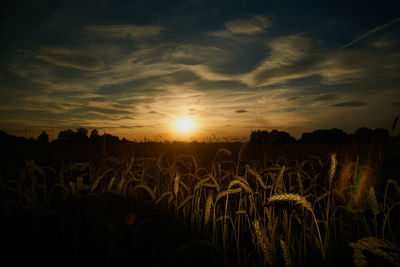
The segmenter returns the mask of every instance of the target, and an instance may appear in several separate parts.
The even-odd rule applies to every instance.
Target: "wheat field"
[[[377,182],[380,167],[373,162],[362,162],[358,156],[352,159],[342,157],[341,152],[328,153],[324,156],[310,156],[304,160],[269,159],[261,161],[245,157],[242,148],[235,156],[229,149],[221,148],[204,165],[194,153],[180,154],[172,158],[161,152],[157,157],[103,157],[99,160],[66,164],[58,168],[40,165],[33,160],[26,160],[22,166],[0,177],[0,209],[2,220],[3,247],[1,256],[5,261],[5,266],[16,266],[26,261],[52,266],[82,265],[91,266],[105,265],[118,266],[129,260],[133,266],[303,266],[342,264],[358,266],[399,266],[400,260],[398,220],[396,216],[400,202],[400,188],[395,178]]]

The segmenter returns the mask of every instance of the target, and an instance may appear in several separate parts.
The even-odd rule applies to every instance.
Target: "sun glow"
[[[179,119],[175,122],[176,129],[181,132],[185,132],[186,133],[192,131],[194,127],[195,126],[192,118],[188,117],[184,117]]]

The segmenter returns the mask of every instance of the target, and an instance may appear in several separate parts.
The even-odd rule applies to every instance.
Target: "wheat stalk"
[[[220,191],[220,187],[218,182],[217,181],[214,176],[211,175],[209,176],[216,186],[217,191],[219,192]]]
[[[303,196],[304,195],[304,191],[303,180],[301,176],[300,172],[297,172],[297,178],[299,189],[300,196],[301,195]]]
[[[207,198],[206,203],[204,219],[204,224],[207,224],[209,221],[211,210],[211,206],[212,208],[213,201],[211,193],[210,193]]]
[[[333,153],[331,156],[331,163],[329,173],[329,189],[331,188],[332,182],[336,171],[337,165],[336,153]]]
[[[266,189],[266,186],[263,181],[261,177],[257,172],[250,168],[251,167],[247,165],[247,171],[254,176],[255,176],[257,181],[263,189]]]
[[[207,183],[210,179],[210,177],[207,177],[201,180],[194,186],[194,190],[193,190],[194,192],[198,190],[198,188],[202,186],[203,184]]]
[[[380,212],[379,207],[378,201],[377,201],[375,192],[374,187],[370,187],[368,197],[368,205],[372,212],[373,212],[374,216],[377,216],[379,212]]]
[[[174,180],[174,193],[176,199],[178,196],[179,189],[180,179],[180,175],[177,173]]]
[[[117,185],[116,190],[118,193],[122,193],[122,188],[124,184],[126,179],[124,175],[120,180]]]
[[[231,181],[228,186],[229,189],[233,187],[234,185],[238,185],[242,188],[247,192],[250,194],[253,194],[253,192],[250,186],[247,181],[240,177],[236,176],[235,179],[236,180]]]
[[[155,204],[157,205],[161,200],[167,196],[171,196],[173,194],[169,191],[166,192],[165,192],[156,200]]]
[[[143,189],[149,194],[152,199],[153,200],[157,199],[156,198],[154,193],[150,187],[148,185],[144,184],[138,184],[134,187],[133,192],[134,192],[138,189]]]
[[[359,240],[355,243],[353,242],[349,245],[354,249],[353,258],[354,265],[358,267],[367,266],[367,260],[363,252],[363,251],[367,251],[375,255],[384,258],[388,262],[395,266],[400,266],[400,251],[398,247],[392,243],[386,240],[381,239],[374,237],[366,237]]]
[[[191,195],[187,196],[177,207],[177,211],[178,210],[188,203],[193,197],[193,195]]]
[[[90,190],[92,194],[94,192],[101,180],[104,176],[103,174],[102,176],[98,176],[95,181],[92,185]]]
[[[218,200],[222,198],[231,194],[233,194],[238,193],[242,191],[242,188],[235,188],[233,189],[229,189],[219,193],[216,197],[215,203],[219,201]]]
[[[315,214],[310,203],[303,197],[299,195],[290,193],[286,193],[286,194],[275,195],[269,198],[267,204],[270,204],[274,202],[283,201],[292,201],[296,204],[300,205],[306,209],[311,212],[317,231],[319,239],[319,243],[323,258],[325,259],[325,247],[322,241],[322,239],[319,228],[317,218],[316,220]]]
[[[290,253],[289,249],[286,243],[282,240],[280,240],[280,242],[282,249],[283,256],[285,264],[286,267],[288,267],[292,266],[291,260]]]
[[[285,166],[283,165],[277,178],[275,184],[275,190],[274,190],[276,194],[278,188],[281,190],[279,191],[283,191],[283,177],[285,170]]]
[[[253,221],[254,231],[257,239],[257,243],[258,243],[263,253],[265,259],[270,266],[273,266],[273,258],[271,253],[269,249],[267,244],[267,240],[265,238],[263,229],[258,220],[257,219]]]
[[[111,191],[113,185],[116,178],[114,177],[113,176],[109,183],[107,189],[107,191]]]

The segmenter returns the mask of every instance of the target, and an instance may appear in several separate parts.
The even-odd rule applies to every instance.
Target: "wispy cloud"
[[[227,63],[232,56],[231,51],[223,48],[216,45],[202,44],[168,44],[164,50],[163,48],[163,54],[162,59],[166,61],[173,62],[190,65],[205,64],[209,66],[214,65]]]
[[[325,93],[327,94],[322,94],[318,96],[313,98],[312,101],[329,101],[338,99],[338,95],[334,93]]]
[[[166,27],[156,26],[150,26],[128,25],[93,25],[85,27],[85,31],[89,34],[91,34],[97,37],[109,39],[137,39],[142,40],[152,38],[159,36],[162,32],[166,30]]]
[[[343,49],[349,47],[358,42],[379,31],[384,29],[390,26],[395,23],[400,22],[400,17],[397,18],[392,20],[387,23],[376,27],[360,36],[348,43],[341,47]]]
[[[237,19],[229,21],[225,24],[225,28],[230,32],[234,34],[246,34],[248,35],[255,34],[263,32],[268,28],[272,25],[271,24],[270,20],[266,17],[258,15],[251,16],[253,17],[242,19]]]
[[[322,83],[328,85],[357,83],[363,81],[383,81],[396,79],[399,68],[397,62],[400,58],[400,54],[393,50],[381,51],[377,51],[361,49],[351,51],[339,50],[327,51],[320,47],[316,47],[317,40],[313,40],[302,35],[297,34],[289,36],[279,37],[267,44],[270,49],[270,53],[255,69],[243,74],[229,74],[218,72],[217,70],[201,64],[192,66],[188,68],[202,79],[212,81],[238,81],[250,87],[258,87],[276,85],[288,83],[289,81],[314,76],[320,77]]]
[[[368,105],[364,102],[354,101],[347,101],[349,102],[344,102],[331,105],[334,107],[358,107]]]
[[[217,30],[210,32],[206,32],[205,35],[207,37],[217,38],[219,41],[224,40],[237,41],[243,43],[251,41],[256,41],[258,36],[266,32],[270,28],[272,24],[269,18],[264,16],[258,15],[252,15],[244,18],[240,18],[231,20],[224,23],[224,29]]]
[[[48,47],[46,48],[41,48],[39,53],[36,54],[36,57],[40,59],[59,66],[70,67],[82,70],[97,71],[103,69],[105,65],[102,60],[94,56],[88,54],[84,54],[76,51],[63,48],[54,48]]]

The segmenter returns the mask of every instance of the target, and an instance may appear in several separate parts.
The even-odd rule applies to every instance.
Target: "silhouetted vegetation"
[[[289,133],[273,130],[269,133],[268,131],[252,131],[249,143],[280,144],[355,144],[369,144],[373,143],[378,144],[385,144],[392,139],[389,135],[389,133],[386,129],[378,128],[374,129],[364,128],[365,127],[359,129],[353,134],[347,134],[342,130],[334,128],[330,129],[322,129],[314,131],[310,133],[303,133],[299,141],[292,137]]]
[[[39,136],[38,138],[38,142],[42,144],[47,144],[49,141],[49,137],[47,133],[45,132],[47,131],[43,131]]]
[[[362,127],[352,134],[348,134],[342,130],[334,128],[330,129],[322,129],[316,130],[310,133],[303,133],[300,139],[297,140],[288,133],[284,131],[273,130],[269,132],[265,130],[255,130],[250,133],[249,143],[260,144],[342,144],[386,144],[391,141],[398,139],[400,136],[390,136],[388,130],[380,128],[372,129]],[[97,129],[91,130],[90,135],[88,129],[80,127],[74,131],[70,129],[60,131],[56,139],[50,143],[65,144],[99,144],[104,143],[108,144],[129,143],[133,142],[124,138],[120,140],[119,136],[114,136],[110,134],[106,134],[100,135]],[[0,143],[5,144],[27,144],[38,143],[42,144],[49,143],[49,136],[44,130],[36,140],[32,138],[27,139],[23,137],[17,137],[0,131]],[[145,143],[155,143],[153,141],[146,139]],[[192,142],[198,143],[196,140]]]
[[[273,130],[269,133],[268,131],[262,131],[258,130],[256,131],[252,131],[251,134],[249,143],[255,143],[276,144],[292,144],[296,143],[296,139],[289,134],[289,133],[282,131]]]

